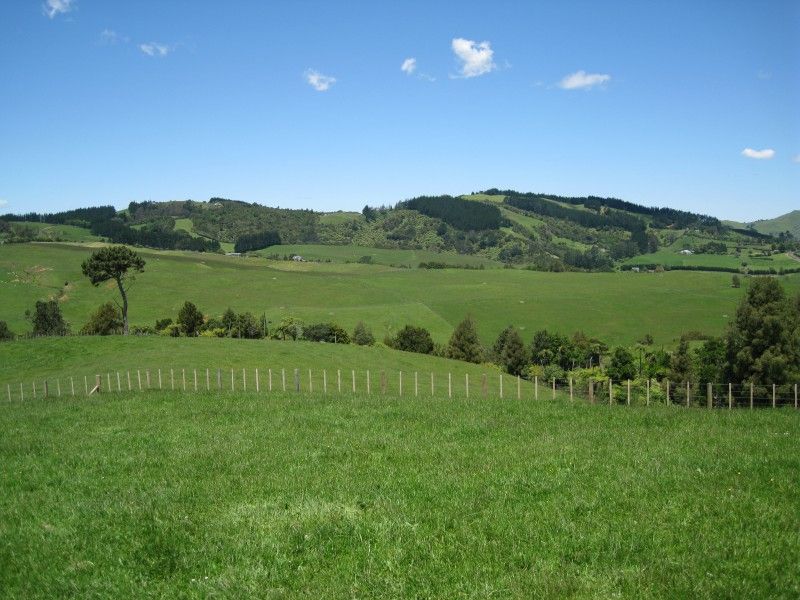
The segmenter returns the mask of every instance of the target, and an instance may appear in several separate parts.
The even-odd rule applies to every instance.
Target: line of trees
[[[483,203],[470,201],[447,195],[442,196],[421,196],[399,203],[397,208],[404,208],[417,211],[427,216],[438,218],[454,228],[464,231],[498,230],[502,223],[502,216],[500,210],[495,206]]]
[[[244,252],[263,249],[272,246],[281,244],[281,238],[277,231],[270,230],[265,230],[259,232],[241,235],[236,240],[234,247],[234,252]]]
[[[200,252],[216,252],[220,250],[220,245],[218,241],[201,237],[193,237],[188,232],[180,230],[173,230],[156,226],[148,226],[136,229],[116,219],[94,223],[91,227],[91,232],[95,235],[105,237],[113,243],[172,250],[186,250]]]

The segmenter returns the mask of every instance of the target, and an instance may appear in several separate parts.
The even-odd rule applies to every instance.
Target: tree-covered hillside
[[[493,189],[462,196],[422,196],[398,202],[394,207],[365,205],[361,213],[322,213],[309,210],[279,208],[216,197],[206,201],[131,202],[126,210],[117,211],[111,206],[78,209],[52,214],[3,215],[0,219],[0,242],[83,240],[75,231],[86,231],[86,239],[102,239],[135,246],[210,252],[254,252],[280,244],[340,245],[433,252],[455,252],[501,262],[511,267],[553,271],[575,270],[598,271],[626,268],[702,269],[741,272],[789,272],[799,269],[798,242],[785,232],[775,237],[740,224],[724,223],[711,216],[663,207],[649,207],[614,198],[565,196]]]

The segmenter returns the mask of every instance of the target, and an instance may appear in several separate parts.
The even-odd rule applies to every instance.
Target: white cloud
[[[800,154],[796,154],[792,159],[792,162],[800,164]]]
[[[745,148],[741,153],[742,156],[753,159],[764,160],[772,159],[775,155],[775,150],[768,148],[760,150],[756,150],[751,148]]]
[[[460,72],[460,76],[466,78],[476,77],[490,72],[496,69],[496,65],[493,59],[494,52],[487,40],[480,43],[462,38],[454,38],[451,43],[452,50],[461,62]]]
[[[337,81],[335,77],[325,75],[313,69],[308,69],[304,75],[307,82],[310,85],[316,90],[321,92],[326,91]]]
[[[408,58],[403,61],[401,67],[401,71],[409,75],[413,74],[417,67],[415,58]]]
[[[115,44],[119,42],[126,43],[130,40],[128,37],[120,34],[114,30],[104,29],[100,35],[100,39],[101,43],[111,45]]]
[[[611,76],[607,74],[589,74],[582,70],[581,70],[566,76],[558,83],[559,87],[566,90],[581,89],[590,89],[595,86],[604,84],[611,80]]]
[[[154,57],[164,57],[171,51],[170,47],[164,44],[153,42],[145,43],[139,45],[139,49],[144,53],[149,56]]]
[[[8,204],[8,201],[3,199],[0,199],[0,206],[4,206]]]
[[[758,71],[757,76],[758,78],[763,80],[767,80],[771,79],[772,75],[772,73],[763,69]]]
[[[52,19],[58,15],[70,12],[74,7],[73,0],[48,0],[42,5],[42,9],[45,15]]]

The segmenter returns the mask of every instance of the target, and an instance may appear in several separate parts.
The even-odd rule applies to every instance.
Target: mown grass
[[[794,411],[718,412],[591,406],[578,403],[345,397],[333,399],[312,395],[140,393],[77,399],[0,404],[0,587],[5,597],[362,597],[795,598],[800,594],[800,511],[798,441],[800,424]]]
[[[437,342],[445,343],[457,323],[467,314],[473,315],[484,343],[491,344],[499,332],[510,323],[520,328],[527,342],[536,329],[543,328],[568,334],[580,329],[611,344],[631,344],[649,332],[658,344],[672,345],[682,332],[695,330],[717,335],[724,330],[748,284],[733,290],[727,273],[548,273],[506,269],[464,270],[392,269],[382,265],[307,263],[140,249],[148,264],[130,292],[130,323],[152,325],[157,318],[175,317],[185,300],[193,300],[205,314],[220,316],[227,307],[265,315],[275,323],[288,314],[309,322],[334,321],[351,330],[360,319],[370,326],[379,340],[408,323],[428,327]],[[93,250],[83,245],[56,244],[16,244],[0,247],[0,316],[16,333],[30,330],[24,316],[38,298],[59,298],[66,318],[77,331],[101,303],[118,298],[113,282],[94,288],[81,273],[80,266]],[[800,276],[781,278],[790,294],[800,289]]]

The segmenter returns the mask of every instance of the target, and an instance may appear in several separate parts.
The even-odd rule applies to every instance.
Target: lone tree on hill
[[[134,281],[135,273],[144,271],[145,261],[135,252],[124,246],[111,246],[95,251],[88,260],[82,263],[82,273],[90,278],[91,283],[95,286],[112,279],[116,282],[122,298],[123,333],[127,336],[129,332],[128,313],[128,300],[127,293]]]
[[[447,357],[453,359],[476,363],[480,363],[483,359],[483,348],[479,341],[474,322],[470,316],[467,316],[456,328],[453,333],[448,344],[447,351]]]

